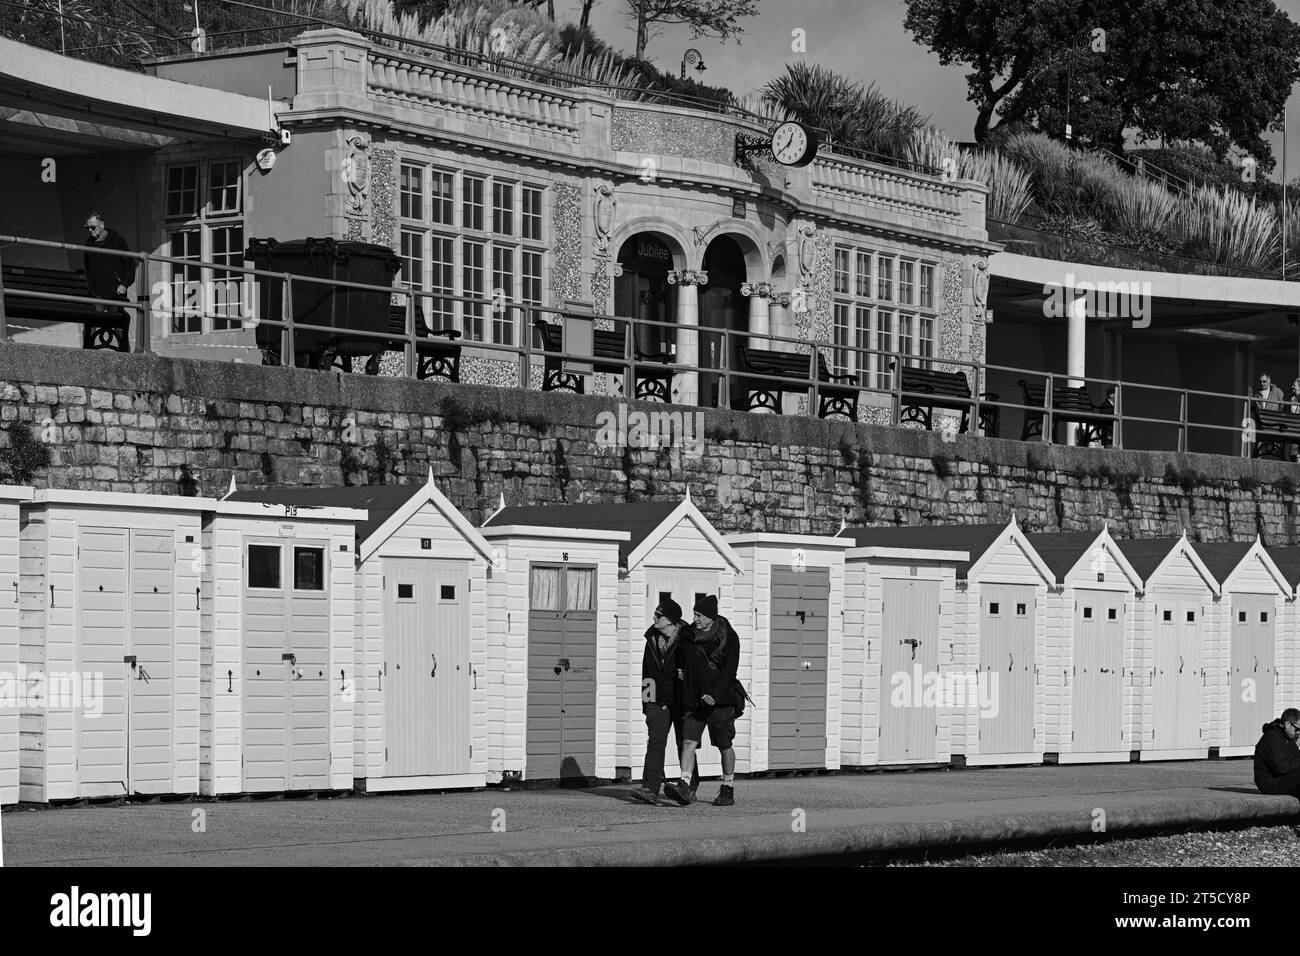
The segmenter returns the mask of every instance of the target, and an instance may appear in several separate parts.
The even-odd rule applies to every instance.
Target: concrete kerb
[[[497,853],[472,853],[403,862],[405,866],[527,867],[554,866],[594,867],[605,866],[672,867],[792,862],[820,858],[899,854],[919,850],[1027,842],[1045,839],[1096,836],[1091,815],[1080,811],[1052,811],[924,823],[893,823],[734,838],[678,839],[668,841]],[[1196,800],[1113,810],[1107,813],[1105,836],[1134,836],[1154,830],[1186,829],[1215,824],[1240,823],[1261,825],[1300,822],[1300,799],[1284,796],[1265,796],[1234,800]]]

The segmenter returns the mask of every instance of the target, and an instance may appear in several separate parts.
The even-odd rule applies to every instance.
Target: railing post
[[[971,420],[968,427],[968,434],[972,436],[976,434],[983,435],[980,413],[980,400],[984,371],[983,366],[975,364],[972,368],[974,383],[972,391],[973,407]]]
[[[285,272],[283,276],[284,285],[283,289],[281,366],[287,366],[296,367],[292,278],[292,273]]]
[[[819,394],[818,375],[820,354],[818,350],[818,342],[811,342],[809,372],[811,379],[811,397],[807,413],[810,418],[817,418],[819,413]]]
[[[1115,401],[1113,411],[1115,421],[1112,432],[1111,448],[1123,450],[1123,406],[1122,383],[1116,381],[1115,388]]]
[[[721,374],[719,387],[718,408],[730,409],[731,394],[730,383],[729,357],[732,331],[724,328],[722,338],[722,350],[720,370]]]
[[[142,354],[148,354],[152,352],[152,313],[149,292],[151,287],[149,281],[149,273],[150,257],[145,253],[138,253],[145,291],[144,295],[137,295],[138,308],[127,311],[133,312],[137,325],[137,340],[136,351]]]
[[[6,315],[4,303],[4,291],[2,267],[2,261],[0,261],[0,344],[7,344],[9,340]]]
[[[530,388],[530,360],[534,330],[535,318],[532,307],[524,304],[523,309],[524,328],[520,344],[519,384],[521,388],[526,389]]]
[[[1045,384],[1044,399],[1045,404],[1044,415],[1043,440],[1054,445],[1054,428],[1055,424],[1052,412],[1053,404],[1053,373],[1047,373]]]
[[[406,297],[404,359],[404,375],[409,379],[416,377],[417,367],[416,329],[415,320],[417,300],[415,290],[409,290]]]
[[[1189,430],[1189,396],[1187,390],[1182,390],[1181,395],[1179,445],[1178,450],[1184,452],[1189,450],[1190,441]]]
[[[623,352],[624,367],[623,372],[623,392],[625,399],[631,400],[636,397],[635,389],[637,380],[636,373],[635,348],[635,331],[633,323],[637,320],[633,318],[626,320],[624,327]],[[667,397],[667,402],[671,403],[672,397],[670,393]]]
[[[891,386],[893,406],[893,422],[895,426],[901,426],[902,388],[902,352],[890,353],[891,357],[892,373]]]

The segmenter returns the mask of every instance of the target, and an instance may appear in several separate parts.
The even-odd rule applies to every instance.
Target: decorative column
[[[749,336],[766,337],[770,334],[770,319],[769,310],[771,301],[776,295],[770,282],[746,283],[741,285],[741,294],[749,298]]]
[[[675,362],[690,366],[699,366],[698,335],[693,329],[699,326],[698,287],[708,283],[707,272],[696,270],[677,270],[669,273],[668,278],[669,283],[680,287],[677,299],[677,341]],[[699,404],[699,373],[692,371],[679,371],[674,378],[674,403],[693,406]]]
[[[793,331],[790,327],[786,310],[791,305],[791,295],[787,293],[774,293],[769,307],[770,330],[772,335],[793,338]]]

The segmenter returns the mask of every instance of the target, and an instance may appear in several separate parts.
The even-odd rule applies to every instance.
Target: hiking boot
[[[718,795],[713,802],[713,806],[733,806],[735,802],[734,797],[734,790],[733,786],[724,784],[721,787]]]
[[[664,784],[664,790],[665,794],[682,806],[686,806],[695,801],[696,797],[694,792],[690,789],[689,785],[681,783],[681,781],[675,781]]]
[[[634,789],[631,793],[632,798],[643,803],[653,806],[658,806],[660,801],[658,795],[653,791],[646,787],[642,786]]]

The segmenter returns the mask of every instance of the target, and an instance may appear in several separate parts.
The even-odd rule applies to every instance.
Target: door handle
[[[15,605],[19,603],[19,583],[16,581],[13,582],[14,594],[14,603]]]
[[[228,693],[233,693],[233,670],[228,670]]]
[[[1012,670],[1014,665],[1014,661],[1013,656],[1011,652],[1009,652],[1009,658],[1008,671]]]
[[[431,677],[436,678],[437,663],[437,659],[436,654],[432,654],[432,664]]]
[[[570,671],[571,667],[569,658],[562,658],[558,660],[557,664],[554,668],[554,673],[558,675],[563,671]]]
[[[1183,671],[1184,665],[1184,660],[1182,656],[1180,656],[1180,662],[1179,671],[1180,675]]]
[[[1112,672],[1108,669],[1103,667],[1099,669],[1099,673],[1106,674]]]
[[[137,656],[133,655],[123,657],[124,663],[128,663],[133,671],[137,669]]]
[[[1258,673],[1258,656],[1254,654],[1254,666],[1253,671]]]

